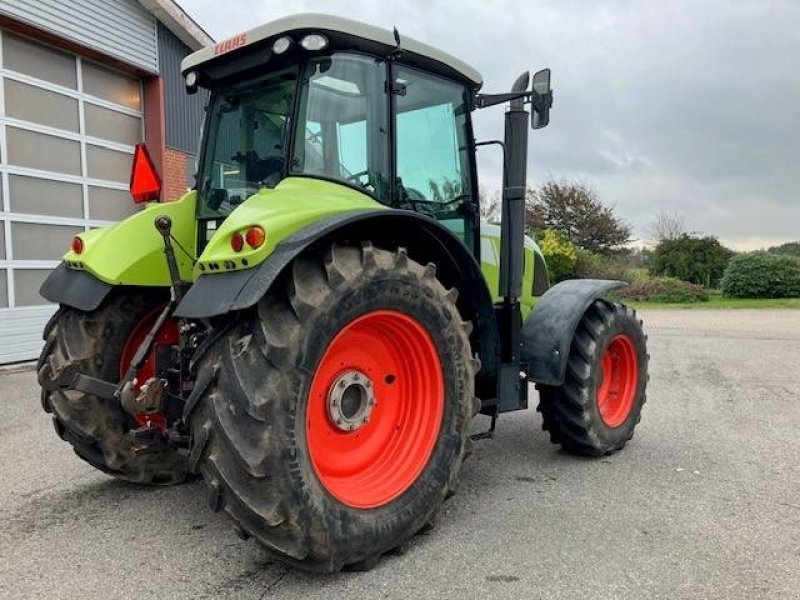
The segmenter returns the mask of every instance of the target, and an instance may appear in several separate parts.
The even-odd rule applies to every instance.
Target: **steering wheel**
[[[358,180],[362,177],[366,175],[369,175],[369,170],[364,170],[357,173],[353,174],[352,174],[346,177],[346,181],[351,181],[357,183],[362,183]]]
[[[403,204],[409,205],[411,210],[435,218],[442,218],[449,213],[445,209],[455,204],[461,203],[472,195],[468,194],[461,194],[455,197],[450,200],[441,202],[437,201],[428,200],[417,190],[413,188],[403,188],[405,191],[405,197],[400,201],[401,209]]]
[[[423,202],[429,202],[423,193],[418,190],[414,188],[408,187],[404,187],[405,193],[405,200],[412,202],[410,203]]]
[[[268,181],[281,173],[283,169],[284,161],[283,156],[268,156],[261,158],[255,151],[251,150],[245,153],[238,152],[230,158],[244,167],[246,180],[254,182],[264,182]]]

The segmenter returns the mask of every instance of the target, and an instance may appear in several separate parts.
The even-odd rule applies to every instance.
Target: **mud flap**
[[[39,292],[42,297],[51,302],[66,305],[87,312],[95,310],[101,303],[114,286],[101,281],[86,271],[69,269],[62,262],[47,278],[40,288]]]

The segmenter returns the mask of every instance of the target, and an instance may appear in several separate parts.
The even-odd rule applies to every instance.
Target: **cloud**
[[[800,166],[800,78],[796,73],[800,44],[800,4],[792,1],[674,0],[667,2],[552,0],[518,2],[511,0],[409,0],[389,3],[370,0],[291,0],[278,3],[254,3],[249,0],[184,0],[185,7],[217,38],[224,38],[262,22],[302,11],[322,12],[353,18],[388,28],[396,25],[401,33],[439,47],[469,62],[484,74],[486,91],[505,91],[522,70],[552,67],[555,99],[550,126],[531,135],[529,177],[534,184],[549,176],[586,180],[633,226],[635,235],[645,238],[654,214],[661,210],[679,211],[693,230],[717,236],[735,247],[747,248],[800,238],[800,198],[797,181]],[[478,139],[494,139],[503,135],[502,107],[476,112],[475,129]],[[479,150],[480,183],[489,189],[499,188],[501,161],[497,150]]]

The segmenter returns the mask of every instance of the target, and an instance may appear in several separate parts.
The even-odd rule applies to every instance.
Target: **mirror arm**
[[[479,109],[494,106],[519,99],[523,99],[532,104],[533,108],[538,111],[552,107],[552,92],[542,95],[532,90],[528,90],[521,92],[514,92],[498,94],[478,94],[476,97],[476,107]]]
[[[523,91],[521,92],[514,92],[499,94],[478,94],[476,97],[476,107],[480,109],[501,104],[522,98],[530,100],[531,95],[536,92],[530,91]]]

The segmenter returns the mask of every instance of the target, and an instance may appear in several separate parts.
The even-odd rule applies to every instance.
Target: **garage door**
[[[141,81],[79,57],[0,30],[0,192],[3,196],[0,217],[0,364],[34,358],[40,350],[42,328],[55,309],[38,296],[38,287],[63,255],[75,233],[110,224],[135,210],[127,190],[134,145],[143,139],[142,90]]]

